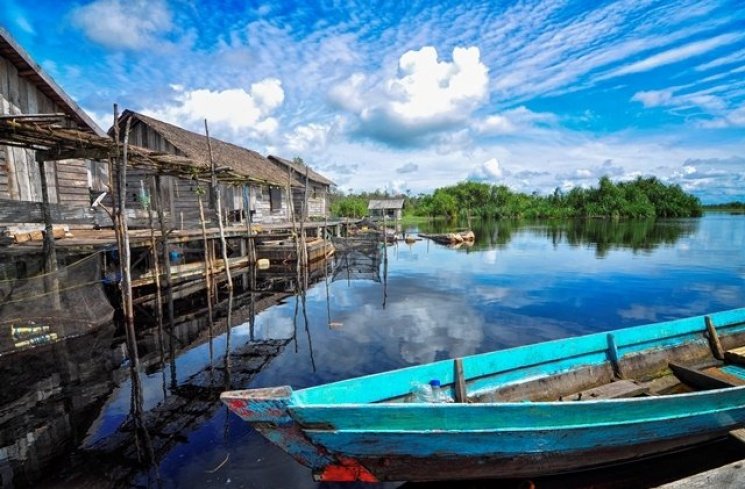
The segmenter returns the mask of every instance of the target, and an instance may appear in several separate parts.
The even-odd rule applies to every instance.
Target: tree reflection
[[[474,221],[472,225],[476,236],[475,249],[483,250],[507,247],[517,233],[526,233],[547,238],[555,247],[564,244],[576,247],[594,247],[598,257],[602,258],[612,249],[626,249],[635,252],[650,252],[661,246],[671,246],[682,238],[693,235],[701,222],[695,219],[643,220],[593,219],[572,220],[531,221],[525,220],[490,220]],[[445,232],[457,227],[444,227],[438,223],[420,226],[420,232]]]

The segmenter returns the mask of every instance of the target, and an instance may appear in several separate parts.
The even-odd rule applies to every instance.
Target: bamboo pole
[[[132,410],[135,417],[141,414],[143,395],[139,377],[139,358],[134,321],[131,280],[131,255],[128,230],[128,221],[126,211],[126,189],[128,146],[131,118],[127,118],[123,140],[123,150],[119,160],[119,216],[118,231],[121,237],[120,260],[122,305],[126,322],[125,327],[129,360],[130,362],[133,388],[132,395]],[[118,154],[119,138],[118,129],[119,121],[115,125],[115,134]]]
[[[243,188],[244,194],[244,204],[246,215],[246,224],[248,239],[248,247],[249,263],[256,263],[256,257],[255,242],[252,236],[253,232],[252,225],[253,227],[252,216],[250,206],[251,193],[250,192],[250,185],[244,184]]]
[[[167,318],[169,326],[169,352],[170,366],[171,384],[174,388],[177,384],[175,354],[174,331],[174,325],[175,315],[169,252],[169,248],[168,231],[166,227],[164,212],[164,205],[161,176],[157,174],[155,179],[156,189],[156,196],[158,203],[157,210],[162,242],[162,248],[161,252],[164,265],[164,273],[167,301],[168,305],[167,310]]]
[[[156,291],[156,313],[161,369],[165,366],[165,353],[163,321],[163,309],[159,260],[157,250],[157,241],[155,235],[154,224],[152,210],[152,202],[150,199],[147,206],[148,218],[148,224],[150,232],[150,244],[152,253]]]
[[[227,253],[227,246],[221,212],[221,196],[218,188],[211,142],[208,126],[207,119],[205,119],[204,122],[211,171],[213,191],[216,195],[216,213],[218,221],[222,255],[226,273],[228,290],[231,291],[231,297],[232,295],[233,285]]]
[[[301,272],[301,253],[299,233],[298,233],[296,224],[294,208],[294,202],[292,196],[291,184],[292,172],[292,168],[288,165],[288,179],[287,183],[288,205],[288,214],[289,212],[292,228],[292,234],[294,235],[296,252],[296,280],[300,280]],[[299,289],[299,282],[296,287]]]
[[[197,193],[200,216],[200,220],[204,250],[204,270],[206,293],[208,312],[209,342],[209,349],[210,369],[212,372],[213,364],[213,344],[214,326],[212,298],[212,276],[211,272],[212,268],[207,236],[204,209],[202,198],[202,190],[197,181]]]
[[[301,230],[303,254],[304,278],[304,288],[307,289],[309,280],[308,276],[309,274],[309,259],[307,242],[305,228],[305,223],[308,219],[308,198],[309,168],[306,164],[305,169],[305,182],[302,213],[301,218]]]

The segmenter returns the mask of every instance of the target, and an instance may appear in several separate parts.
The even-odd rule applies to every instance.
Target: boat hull
[[[547,452],[509,456],[431,456],[425,458],[406,456],[375,458],[358,458],[358,462],[379,481],[414,481],[418,482],[446,480],[517,478],[529,478],[596,469],[613,465],[630,462],[663,454],[686,448],[717,439],[721,437],[714,434],[704,434],[683,439],[659,441],[624,447],[601,447],[588,451],[564,453]],[[334,479],[326,478],[324,470],[314,473],[314,479],[321,481]]]
[[[582,396],[563,397],[561,393],[576,393],[598,384],[612,384],[617,377],[657,379],[670,374],[670,361],[691,365],[712,359],[711,336],[705,324],[716,324],[724,350],[745,345],[745,308],[702,316],[555,341],[484,354],[397,370],[295,391],[288,386],[223,393],[222,398],[229,407],[268,438],[311,469],[319,481],[437,480],[472,478],[530,477],[595,468],[664,453],[726,436],[729,431],[745,426],[745,367],[726,366],[727,373],[740,379],[731,387],[665,395],[577,400]],[[411,402],[411,382],[439,378],[447,395],[455,394],[457,383],[465,392],[461,403],[441,404]]]

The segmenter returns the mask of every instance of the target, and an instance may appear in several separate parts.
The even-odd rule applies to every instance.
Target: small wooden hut
[[[376,219],[385,217],[389,219],[397,220],[401,219],[404,203],[404,199],[371,199],[368,205],[369,217]]]
[[[334,182],[315,171],[301,161],[295,160],[291,161],[274,155],[269,155],[268,159],[283,172],[292,176],[292,189],[293,207],[297,218],[301,218],[305,196],[307,195],[307,218],[321,218],[328,217],[329,208],[328,197]],[[308,188],[306,193],[306,184]]]
[[[0,145],[0,224],[42,223],[42,170],[45,176],[52,215],[56,223],[85,226],[93,226],[89,188],[91,173],[107,176],[107,164],[85,159],[65,159],[46,163],[37,161],[37,151],[18,145]],[[52,115],[57,114],[72,128],[99,136],[106,135],[99,126],[81,109],[4,29],[0,28],[0,117],[21,120],[31,119],[41,114]]]

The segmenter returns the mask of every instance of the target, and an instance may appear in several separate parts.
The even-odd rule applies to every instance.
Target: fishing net
[[[23,278],[15,277],[34,274],[41,265],[41,260],[24,257],[20,259],[4,259],[0,264],[0,355],[21,349],[47,344],[88,333],[95,328],[111,321],[114,311],[105,294],[101,280],[101,255],[97,253],[60,268],[56,272]]]
[[[332,281],[350,280],[369,280],[380,282],[381,280],[379,270],[382,259],[380,245],[376,240],[365,240],[363,241],[351,239],[345,239],[334,240],[334,244],[336,251],[334,258],[334,268]]]

